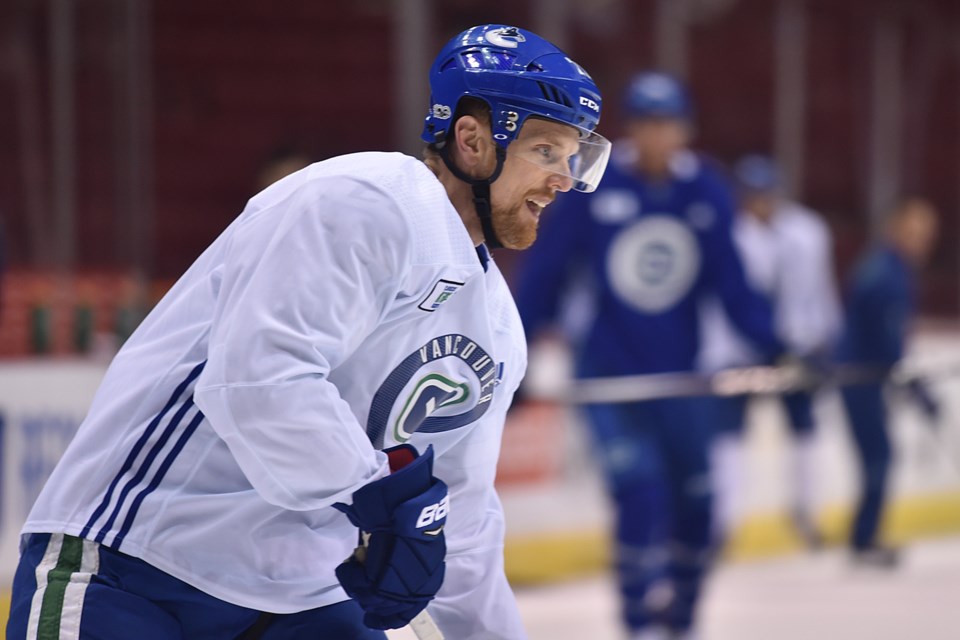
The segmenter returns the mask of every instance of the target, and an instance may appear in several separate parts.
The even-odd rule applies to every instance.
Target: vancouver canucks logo
[[[413,392],[408,398],[394,425],[394,438],[401,442],[408,440],[412,433],[407,431],[405,427],[409,426],[416,427],[439,409],[463,403],[470,396],[469,385],[465,383],[460,383],[438,374],[430,374],[417,381]]]
[[[415,432],[438,433],[465,426],[479,419],[488,409],[503,368],[497,363],[473,340],[460,334],[447,334],[433,339],[405,358],[387,377],[373,398],[367,423],[368,436],[375,447],[383,447],[387,434],[397,443],[406,442]]]
[[[485,37],[487,41],[494,45],[509,48],[516,48],[518,44],[525,41],[525,38],[517,27],[504,27],[491,30],[485,33]]]
[[[434,104],[432,107],[432,114],[434,118],[441,119],[448,119],[452,117],[452,111],[450,107],[446,105],[438,104]]]

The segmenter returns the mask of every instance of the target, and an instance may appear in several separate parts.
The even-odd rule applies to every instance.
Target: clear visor
[[[564,191],[571,189],[590,193],[596,189],[604,173],[611,151],[611,142],[595,132],[565,124],[549,123],[549,128],[541,125],[544,121],[529,119],[519,135],[508,147],[508,155],[522,159],[550,172],[569,179],[569,185],[564,187]]]

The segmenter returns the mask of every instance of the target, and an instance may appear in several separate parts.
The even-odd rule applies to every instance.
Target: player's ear
[[[470,175],[478,177],[488,174],[493,144],[489,127],[472,115],[464,115],[457,120],[454,127],[457,155],[460,159],[462,168]]]

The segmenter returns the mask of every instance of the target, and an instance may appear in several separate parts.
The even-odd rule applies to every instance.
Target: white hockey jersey
[[[408,441],[422,451],[431,443],[436,453],[435,474],[449,484],[451,505],[446,531],[448,554],[445,584],[428,609],[449,638],[525,638],[502,564],[503,513],[493,485],[505,412],[526,367],[526,348],[520,321],[504,278],[482,248],[478,252],[439,181],[420,161],[400,154],[362,153],[313,164],[261,192],[182,277],[127,342],[110,367],[81,428],[36,502],[23,532],[63,532],[88,538],[139,558],[225,601],[260,610],[285,614],[346,600],[333,571],[357,545],[357,530],[330,504],[350,500],[353,491],[388,472],[382,448]]]
[[[805,354],[828,348],[838,337],[842,320],[832,264],[832,239],[828,228],[815,212],[789,201],[781,201],[769,223],[764,223],[745,213],[738,214],[734,229],[734,239],[744,265],[748,280],[755,289],[769,298],[773,307],[777,334],[791,352]],[[759,362],[759,357],[750,345],[733,327],[718,301],[709,298],[702,307],[701,338],[699,369],[710,372],[733,366],[748,366]]]

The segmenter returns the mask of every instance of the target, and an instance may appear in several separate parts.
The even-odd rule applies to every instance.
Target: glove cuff
[[[391,527],[394,513],[399,506],[429,491],[435,482],[432,474],[434,455],[431,444],[422,455],[417,455],[417,450],[409,444],[385,450],[392,467],[395,459],[398,465],[408,462],[389,475],[365,485],[354,492],[352,507],[339,502],[333,506],[347,515],[355,525],[367,532]]]

